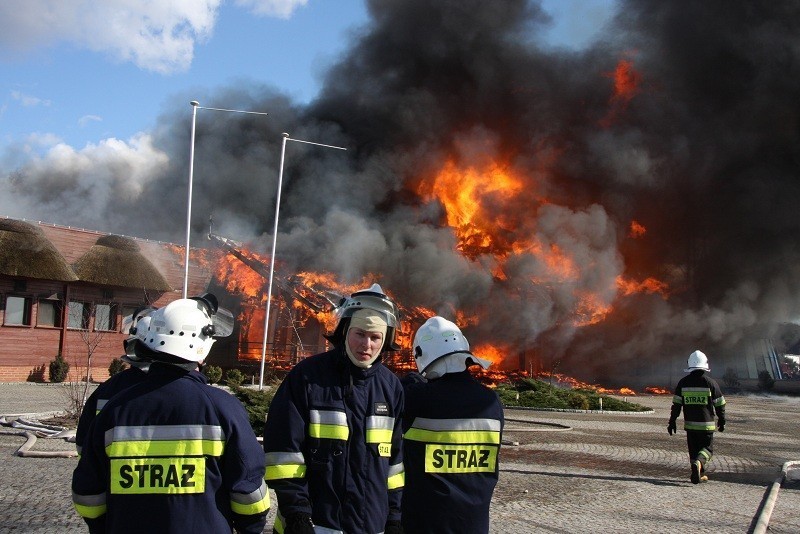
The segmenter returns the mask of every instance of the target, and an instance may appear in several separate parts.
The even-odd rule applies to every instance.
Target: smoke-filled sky
[[[550,18],[538,2],[459,0],[370,0],[367,23],[352,35],[343,54],[324,72],[318,96],[304,103],[264,84],[235,84],[209,91],[204,106],[267,110],[271,117],[228,115],[197,123],[193,223],[198,244],[213,215],[215,232],[245,242],[264,253],[270,247],[282,131],[295,138],[347,147],[347,152],[287,143],[278,248],[287,270],[331,271],[350,284],[372,274],[406,306],[422,306],[451,317],[459,310],[470,341],[500,344],[512,357],[522,350],[590,379],[607,379],[622,369],[645,378],[658,361],[683,360],[694,348],[708,349],[776,335],[778,324],[797,318],[800,289],[797,200],[800,196],[798,127],[800,5],[790,0],[677,2],[621,0],[614,17],[587,49],[553,48],[542,43]],[[149,134],[71,154],[67,146],[4,171],[0,206],[26,205],[53,222],[179,242],[184,229],[189,143],[186,110],[165,112]],[[482,214],[470,226],[490,241],[478,247],[465,246],[461,229],[453,227],[447,199],[451,192],[470,191]],[[499,166],[514,181],[507,196],[489,170]],[[445,169],[461,176],[461,184],[437,188]]]

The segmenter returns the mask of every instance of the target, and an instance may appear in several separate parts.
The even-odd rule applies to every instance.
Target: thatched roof
[[[73,268],[80,280],[98,284],[132,288],[137,288],[161,291],[171,291],[172,289],[163,276],[147,258],[142,254],[139,246],[132,238],[114,235],[107,235],[99,238],[86,254],[76,261]]]
[[[23,221],[8,219],[0,219],[0,274],[12,276],[61,281],[74,281],[79,279],[71,269],[64,258],[47,238],[39,227]]]

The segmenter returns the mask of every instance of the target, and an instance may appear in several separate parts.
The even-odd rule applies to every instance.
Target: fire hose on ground
[[[68,458],[77,456],[77,450],[51,450],[37,451],[31,450],[38,438],[51,439],[61,439],[74,444],[75,430],[53,425],[49,425],[18,416],[5,415],[0,417],[0,425],[13,428],[18,431],[9,434],[24,436],[27,441],[13,454],[16,456],[38,458]]]

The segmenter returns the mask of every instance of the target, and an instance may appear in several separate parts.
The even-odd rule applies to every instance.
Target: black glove
[[[668,433],[670,436],[677,432],[676,423],[675,421],[671,420],[670,420],[668,424],[667,429]]]
[[[285,525],[284,534],[314,534],[314,526],[310,514],[300,512],[288,515],[285,519]]]
[[[384,534],[403,534],[404,532],[400,521],[387,521],[384,531]]]
[[[725,424],[725,420],[719,420],[718,423],[718,429],[720,432],[724,432]]]

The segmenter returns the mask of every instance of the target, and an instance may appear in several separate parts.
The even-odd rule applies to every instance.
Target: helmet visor
[[[217,338],[220,337],[227,337],[233,332],[234,322],[234,318],[231,312],[224,308],[218,308],[215,314],[211,315],[212,323],[214,326],[215,331],[213,337]]]
[[[359,309],[369,309],[374,311],[380,315],[385,321],[389,328],[396,328],[399,314],[396,305],[384,295],[378,293],[364,292],[352,296],[344,301],[340,307],[336,310],[336,314],[339,320],[350,317]]]

